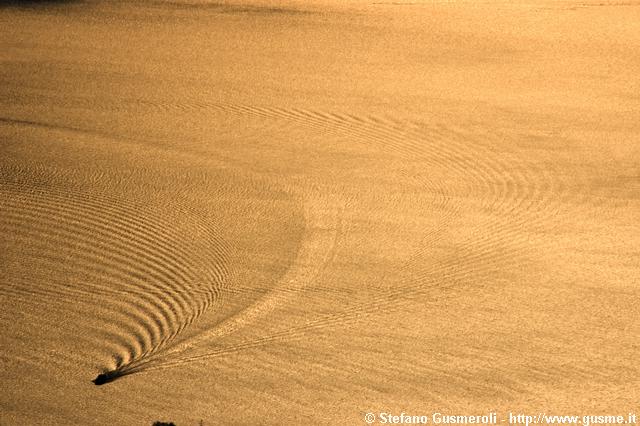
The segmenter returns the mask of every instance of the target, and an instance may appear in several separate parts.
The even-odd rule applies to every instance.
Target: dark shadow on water
[[[114,381],[120,378],[133,373],[134,372],[124,372],[116,370],[112,370],[102,373],[98,374],[95,379],[92,380],[93,383],[98,386],[106,384]]]
[[[199,2],[179,1],[165,1],[161,2],[155,2],[155,4],[160,4],[164,7],[171,7],[179,9],[208,10],[214,12],[224,14],[241,14],[264,15],[289,15],[310,14],[307,10],[275,6],[253,5],[247,2],[249,4],[239,5],[230,4],[223,2],[209,2],[203,3]]]
[[[0,8],[33,8],[42,7],[59,6],[69,4],[82,3],[82,0],[17,0],[0,0]]]
[[[266,16],[269,15],[293,15],[308,14],[312,12],[306,10],[275,6],[253,5],[249,3],[244,5],[238,5],[228,4],[224,2],[207,2],[203,3],[186,0],[179,1],[157,0],[145,0],[140,3],[148,6],[155,7],[192,10],[197,11],[211,11],[215,13],[226,14],[235,14],[258,15]],[[43,7],[53,7],[73,4],[92,3],[87,0],[0,0],[0,9],[5,8],[10,8],[33,9]]]

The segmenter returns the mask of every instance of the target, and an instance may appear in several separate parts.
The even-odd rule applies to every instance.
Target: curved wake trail
[[[94,380],[95,385],[102,385],[132,372],[152,360],[181,354],[208,340],[231,333],[275,308],[283,299],[281,292],[275,291],[265,296],[256,304],[222,323],[213,331],[203,332],[179,344],[176,339],[184,330],[226,297],[256,291],[251,288],[229,287],[237,273],[230,260],[229,247],[205,221],[205,215],[179,200],[171,204],[190,218],[189,229],[203,241],[194,244],[184,239],[179,230],[167,220],[169,216],[141,209],[139,200],[109,196],[113,189],[100,192],[98,188],[110,183],[119,188],[130,185],[129,181],[102,173],[52,167],[37,163],[9,162],[0,167],[0,189],[4,194],[0,227],[7,229],[34,259],[53,274],[70,278],[82,274],[89,282],[80,286],[68,282],[52,283],[47,288],[5,289],[8,293],[52,296],[62,298],[81,296],[82,311],[94,302],[93,320],[86,325],[99,337],[97,342],[81,336],[88,347],[104,347],[113,359]],[[308,215],[311,238],[303,256],[294,267],[299,272],[286,275],[288,297],[297,293],[312,277],[315,265],[334,244],[335,218],[341,216],[323,207]],[[5,124],[92,135],[90,131],[19,120],[0,119]],[[66,257],[64,262],[52,247],[59,247]],[[37,274],[44,281],[48,274]],[[111,139],[113,135],[97,135]]]
[[[121,329],[133,336],[134,342],[123,343],[114,368],[97,380],[104,383],[123,375],[199,359],[262,345],[280,339],[294,339],[308,331],[355,320],[365,313],[378,309],[393,309],[398,298],[415,297],[435,288],[452,287],[474,275],[478,277],[498,267],[512,267],[522,260],[531,241],[522,239],[518,232],[525,227],[537,227],[552,221],[553,217],[563,210],[567,201],[582,203],[580,196],[568,196],[568,184],[558,179],[559,172],[548,173],[539,165],[511,155],[496,156],[491,147],[499,145],[499,135],[434,126],[428,127],[422,123],[398,122],[391,119],[308,110],[258,107],[243,105],[206,104],[195,108],[289,123],[298,127],[345,136],[403,159],[416,159],[438,171],[447,170],[446,176],[459,184],[453,189],[445,181],[410,175],[405,169],[400,171],[413,179],[422,190],[432,194],[446,221],[460,215],[462,206],[455,198],[477,199],[481,207],[501,217],[489,216],[476,226],[480,232],[458,245],[458,250],[468,254],[461,260],[453,259],[427,264],[419,262],[441,236],[436,230],[426,230],[423,236],[423,246],[413,257],[395,270],[412,276],[397,288],[377,292],[372,301],[257,340],[203,354],[179,358],[200,345],[227,336],[265,316],[285,300],[297,295],[320,275],[335,253],[337,240],[342,232],[341,214],[314,209],[309,201],[305,207],[307,233],[294,264],[276,287],[248,308],[184,342],[177,343],[172,340],[223,296],[251,292],[251,288],[228,288],[224,286],[229,273],[221,244],[197,249],[184,247],[177,235],[167,236],[166,240],[146,241],[161,228],[171,226],[158,224],[158,220],[130,216],[130,207],[111,200],[89,197],[69,203],[64,194],[49,194],[44,207],[33,201],[27,213],[8,214],[14,226],[22,215],[36,220],[53,212],[69,224],[70,229],[58,229],[51,235],[70,241],[78,231],[84,240],[77,244],[85,250],[75,255],[77,259],[91,265],[96,278],[106,271],[117,285],[124,287],[129,280],[137,280],[137,289],[129,289],[135,311],[124,317],[116,311]],[[223,261],[203,280],[218,283],[209,290],[198,285],[197,265],[207,261],[201,253]],[[94,261],[104,249],[111,254],[113,261],[105,264]],[[137,248],[138,259],[133,262],[124,255],[129,244]],[[91,233],[101,236],[97,251],[88,240]],[[33,231],[51,233],[54,224],[41,220],[49,224],[42,229],[33,224]],[[11,124],[35,126],[39,123],[0,119]],[[506,258],[501,246],[508,246],[513,256]],[[125,336],[113,335],[113,339],[126,342]],[[184,294],[179,285],[185,285],[190,295]],[[155,297],[159,292],[172,297]]]
[[[117,374],[124,375],[138,373],[161,366],[178,365],[194,357],[183,355],[204,343],[211,342],[229,335],[263,318],[288,300],[299,296],[302,291],[313,283],[324,272],[334,259],[339,242],[344,231],[343,216],[344,206],[320,208],[313,203],[305,203],[306,233],[293,264],[282,278],[277,286],[252,305],[219,323],[215,328],[204,331],[198,335],[165,351],[129,364],[117,370]],[[241,294],[252,290],[243,288],[229,289],[229,292]],[[269,337],[260,340],[274,340]],[[198,354],[195,359],[202,359]]]

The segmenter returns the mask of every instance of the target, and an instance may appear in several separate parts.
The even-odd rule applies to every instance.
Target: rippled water
[[[640,156],[637,6],[560,3],[351,3],[17,1],[0,3],[0,301],[2,381],[0,424],[149,424],[161,418],[182,424],[360,423],[365,412],[460,412],[527,409],[577,413],[632,411],[637,400],[638,319]],[[91,382],[100,374],[110,382],[98,387]]]

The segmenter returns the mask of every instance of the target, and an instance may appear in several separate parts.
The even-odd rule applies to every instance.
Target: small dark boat
[[[101,373],[92,381],[96,385],[102,385],[113,381],[122,375],[118,372],[119,371],[113,370],[105,373]]]

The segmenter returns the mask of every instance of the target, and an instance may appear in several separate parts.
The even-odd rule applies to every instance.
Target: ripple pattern
[[[182,331],[220,301],[231,276],[228,245],[208,230],[198,244],[185,245],[183,236],[176,233],[172,224],[155,214],[107,195],[99,197],[91,194],[70,191],[50,185],[45,189],[36,182],[57,180],[55,176],[48,176],[36,168],[30,174],[18,167],[4,167],[1,172],[0,190],[2,203],[0,226],[4,234],[12,236],[11,244],[19,246],[24,265],[34,264],[35,283],[12,280],[1,289],[2,294],[20,297],[54,299],[61,297],[95,305],[96,334],[102,341],[86,342],[96,346],[104,346],[106,352],[114,356],[112,369],[125,370],[169,345]],[[82,283],[51,279],[60,276],[81,279]]]

